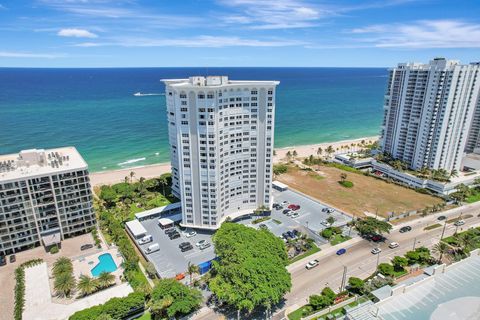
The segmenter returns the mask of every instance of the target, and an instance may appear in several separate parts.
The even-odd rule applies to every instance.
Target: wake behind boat
[[[165,94],[161,93],[145,93],[137,92],[132,95],[137,96],[162,96]]]

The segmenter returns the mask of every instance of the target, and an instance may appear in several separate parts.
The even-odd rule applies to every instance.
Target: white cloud
[[[69,37],[86,38],[95,38],[99,37],[95,34],[89,31],[84,29],[70,28],[65,28],[67,29],[62,29],[58,31],[57,35],[65,37]]]
[[[107,42],[87,42],[76,44],[73,46],[82,47],[117,46],[130,47],[206,47],[210,48],[233,47],[278,47],[302,45],[306,44],[305,42],[290,40],[284,40],[272,39],[266,40],[248,39],[237,37],[231,37],[209,36],[204,35],[192,38],[176,39],[162,39],[140,38],[117,38]]]
[[[41,58],[52,59],[60,57],[64,55],[52,54],[37,53],[21,52],[1,51],[0,52],[0,57],[9,58]]]
[[[362,28],[353,29],[351,32],[359,36],[358,41],[369,43],[375,47],[410,48],[480,48],[480,24],[471,23],[459,20],[423,20],[402,24],[378,25],[373,25]]]

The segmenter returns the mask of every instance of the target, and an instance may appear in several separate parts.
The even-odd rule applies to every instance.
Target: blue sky
[[[436,55],[468,62],[480,60],[480,1],[472,0],[377,0],[370,1],[336,0],[265,0],[176,0],[0,0],[0,67],[100,67],[215,66],[295,66],[350,67],[391,66],[404,61],[427,61]]]

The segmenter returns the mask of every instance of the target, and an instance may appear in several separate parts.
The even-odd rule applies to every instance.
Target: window
[[[198,99],[205,99],[205,95],[203,94],[198,94]]]

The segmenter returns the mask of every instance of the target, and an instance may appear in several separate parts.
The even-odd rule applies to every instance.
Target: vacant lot
[[[333,167],[317,166],[318,171],[307,171],[294,167],[289,167],[287,173],[279,175],[276,179],[287,184],[293,188],[333,206],[350,213],[362,216],[366,211],[374,214],[378,208],[378,214],[385,217],[390,212],[399,213],[414,210],[420,210],[428,206],[441,203],[442,199],[427,195],[373,178],[359,174],[347,172]],[[347,173],[346,179],[354,184],[352,188],[346,188],[339,184],[341,173]]]

